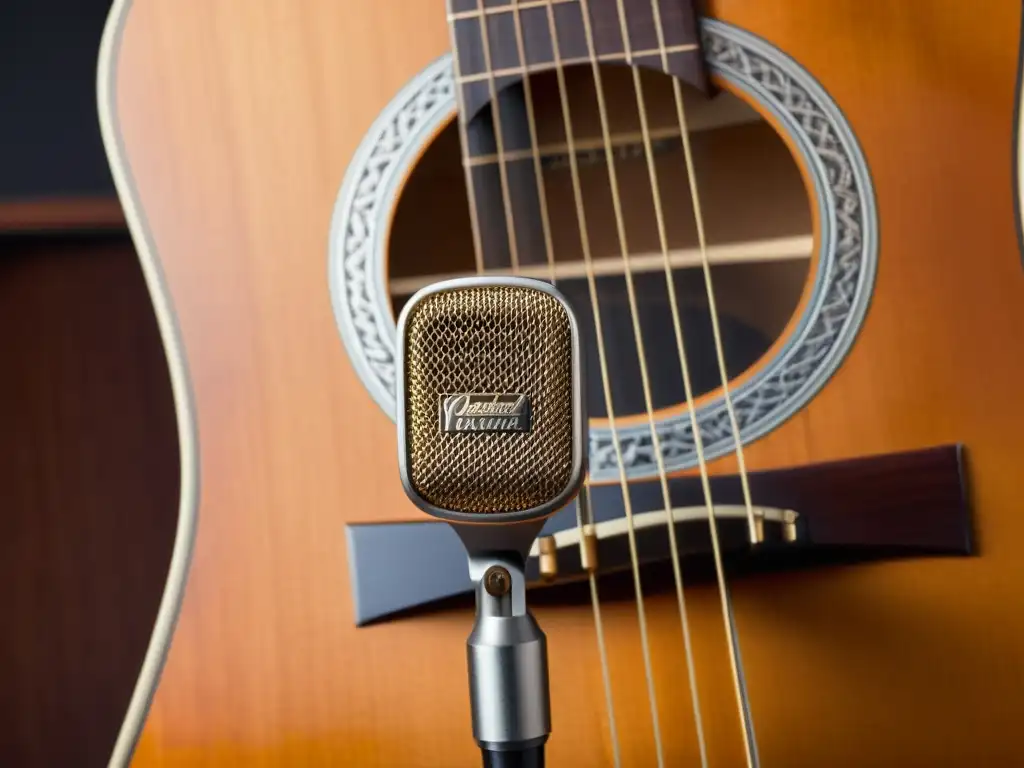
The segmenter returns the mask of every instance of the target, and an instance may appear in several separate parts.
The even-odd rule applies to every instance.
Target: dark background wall
[[[3,0],[0,4],[0,186],[0,202],[38,198],[114,195],[114,188],[103,152],[96,116],[95,95],[96,55],[110,0]]]
[[[177,514],[178,466],[176,433],[167,368],[148,294],[114,192],[98,129],[95,99],[96,55],[110,0],[0,0],[0,585],[0,766],[106,766],[146,649],[166,575]]]

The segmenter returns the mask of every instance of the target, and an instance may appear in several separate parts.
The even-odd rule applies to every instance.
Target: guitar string
[[[458,110],[457,120],[459,129],[462,160],[465,172],[477,274],[484,273],[483,250],[479,222],[479,213],[476,202],[476,191],[470,161],[468,141],[468,128],[465,118],[465,102],[462,91],[460,65],[456,32],[453,23],[450,27],[450,36],[453,54],[453,64]],[[620,766],[618,734],[615,723],[610,674],[604,638],[603,623],[595,574],[591,572],[589,576],[592,609],[595,621],[600,661],[615,765]],[[511,232],[514,225],[507,185],[503,185],[503,202],[506,212],[506,220]],[[542,212],[546,243],[550,257],[553,262],[553,250],[550,244],[550,231],[545,200]],[[495,109],[494,118],[500,128],[500,115],[494,93],[494,83],[488,87]],[[585,538],[582,534],[582,509],[578,507],[577,523],[581,534],[581,544]],[[488,46],[487,56],[489,59],[489,44],[485,28],[480,35]],[[539,165],[539,151],[534,139],[532,145],[537,153],[537,162]],[[521,37],[521,26],[516,12],[517,31]],[[542,184],[538,193],[544,201],[544,192]],[[553,283],[554,269],[552,263],[551,270]],[[528,104],[532,113],[532,98]],[[509,246],[515,250],[514,240]],[[487,72],[492,71],[488,63]]]
[[[484,11],[484,0],[477,0],[478,20],[486,78],[492,113],[492,132],[494,136],[498,163],[499,178],[512,271],[514,275],[519,270],[519,258],[517,237],[514,224],[514,218],[507,173],[507,166],[504,160],[504,142],[500,106],[497,94],[496,79],[491,64],[489,34],[487,23],[487,15]],[[461,91],[461,83],[456,86]]]
[[[637,321],[637,306],[628,261],[628,247],[613,153],[611,149],[609,123],[600,69],[596,56],[588,0],[581,0],[583,22],[594,78],[617,231],[625,265],[625,279],[649,421],[663,485],[663,493],[667,496],[664,468],[654,424],[641,330]],[[680,131],[684,145],[688,175],[694,206],[720,376],[737,448],[741,482],[743,486],[750,541],[757,541],[752,506],[735,413],[728,388],[728,380],[706,248],[700,202],[697,196],[695,176],[679,81],[673,78],[677,109],[680,116]],[[709,507],[709,520],[730,659],[736,691],[745,752],[749,766],[756,765],[756,747],[730,597],[721,564],[721,555],[713,504],[710,495],[704,496]],[[663,64],[667,69],[667,57],[659,8],[653,3]],[[620,0],[617,5],[621,31],[628,58],[629,32]],[[634,81],[639,100],[642,91],[638,70],[633,67]],[[645,137],[645,153],[653,164],[648,133]],[[691,653],[688,659],[692,685],[694,681]],[[678,305],[674,309],[674,325],[679,324]],[[660,189],[654,184],[651,192],[660,199]],[[691,392],[689,397],[691,418],[694,418]],[[646,123],[646,112],[641,108],[641,117]],[[683,606],[681,616],[685,624],[686,620]],[[674,531],[669,520],[670,538]],[[699,702],[694,711],[699,712]],[[691,694],[697,691],[691,686]]]
[[[607,658],[603,629],[597,634],[599,656],[601,661],[603,685],[605,696],[614,767],[618,768],[621,764],[621,754],[614,709],[610,669]],[[582,498],[577,498],[577,527],[585,525],[587,532],[596,537],[593,512],[591,504],[591,486],[588,479],[584,484]],[[601,611],[596,582],[596,562],[594,567],[588,570],[592,608],[598,628],[602,626]],[[584,552],[586,542],[581,539],[580,548],[581,563],[584,557],[593,557]]]
[[[522,80],[533,166],[537,189],[546,256],[551,284],[556,285],[556,271],[548,205],[542,167],[530,75],[525,74]],[[612,746],[614,765],[620,766],[620,750],[615,716],[614,699],[607,655],[597,579],[596,568],[588,568],[587,572],[595,629],[609,731]],[[593,526],[592,511],[590,507],[590,483],[589,474],[584,478],[583,494],[577,498],[577,523],[581,565],[586,561],[587,534],[592,534]],[[516,39],[518,60],[525,68],[527,63],[520,11],[521,0],[513,0],[513,21]]]
[[[613,169],[609,175],[620,240],[627,292],[637,349],[647,417],[664,505],[684,650],[698,749],[702,768],[707,768],[708,762],[701,705],[677,538],[672,512],[672,503],[660,437],[656,425],[645,351],[639,322],[635,291],[631,270],[631,258],[626,240],[617,177]],[[670,297],[673,325],[677,332],[677,344],[681,361],[686,365],[681,330],[681,323],[675,296],[667,233],[656,166],[639,67],[631,66],[634,90],[660,245]],[[632,61],[632,47],[623,0],[616,0],[617,14],[626,62]],[[607,164],[612,167],[614,159],[609,139],[607,115],[602,114],[602,126]],[[599,77],[595,77],[599,109],[604,110],[603,86]],[[685,392],[687,403],[692,402],[692,392],[688,387]],[[707,502],[711,510],[710,494],[705,494]],[[706,474],[706,467],[701,464],[701,471]],[[584,0],[584,14],[588,11]]]
[[[639,562],[631,500],[624,459],[617,431],[605,350],[599,302],[594,274],[587,222],[575,146],[574,133],[562,58],[552,4],[548,2],[546,7],[549,33],[552,44],[553,61],[557,80],[567,146],[573,193],[584,261],[587,267],[586,276],[592,307],[602,388],[613,445],[619,470],[619,480],[627,524],[627,536],[638,615],[638,620],[650,711],[651,711],[657,762],[659,768],[664,766],[661,736],[651,660],[650,648],[639,568]],[[594,67],[598,66],[590,51]]]
[[[702,437],[693,402],[693,390],[685,350],[670,265],[666,257],[665,267],[676,338],[695,449],[697,455],[701,482],[707,508],[715,568],[724,626],[741,725],[747,768],[753,768],[760,765],[744,670],[730,593],[723,566],[719,538]],[[734,406],[731,398],[708,255],[701,203],[685,111],[681,80],[672,76],[675,103],[693,209],[719,373],[725,402],[735,443],[739,473],[748,523],[748,535],[751,543],[758,541],[743,448]],[[659,0],[651,0],[658,45],[663,69],[668,72],[669,64]],[[657,205],[660,210],[660,190],[657,194]],[[659,227],[664,225],[659,211]],[[646,115],[642,113],[642,121],[646,124]],[[642,130],[649,136],[645,125]],[[640,88],[638,76],[635,81]],[[658,190],[656,178],[653,183]]]
[[[473,188],[474,185],[470,169],[467,164],[466,170],[467,180],[467,187],[470,192],[470,208],[471,218],[474,230],[474,243],[477,262],[478,272],[482,271],[482,250],[480,242],[478,219],[475,196]],[[506,213],[506,221],[509,228],[513,260],[517,260],[517,253],[514,239],[515,233],[512,227],[512,220],[511,207],[508,190],[507,179],[502,165],[499,169],[502,182],[502,190]],[[574,148],[570,147],[570,165],[574,173],[574,193],[577,199],[577,207],[582,210],[582,202],[579,187],[578,173]],[[592,300],[595,306],[595,320],[597,324],[599,348],[599,353],[603,353],[601,339],[602,332],[599,321],[599,314],[592,276],[587,276]],[[560,57],[556,52],[556,67],[559,78],[560,94],[563,101],[563,111],[568,119],[569,117],[566,100],[564,76],[562,72]],[[460,130],[464,152],[464,162],[466,159],[466,129],[461,117],[464,113],[461,89],[458,89],[457,97],[460,102]],[[655,738],[660,766],[661,760],[660,736],[657,721],[656,702],[652,699],[652,714],[655,719]],[[612,427],[616,451],[620,466],[620,476],[623,468],[621,456],[621,450],[617,436],[614,431],[614,419],[613,410],[609,408],[610,423]],[[677,109],[680,113],[681,131],[684,135],[684,142],[688,145],[688,138],[685,134],[685,119],[682,114],[682,107],[678,83],[676,82]],[[645,664],[648,674],[648,687],[649,695],[653,697],[653,683],[650,672],[647,644],[644,637]],[[549,30],[552,35],[553,47],[558,47],[557,38],[554,32],[555,27],[550,4],[548,2],[548,20]],[[639,587],[638,574],[636,570],[635,537],[631,537],[631,557],[634,567],[634,584]],[[642,593],[638,590],[638,608],[641,619],[641,632],[642,636],[646,634],[644,626],[645,622],[642,604]],[[606,402],[609,397],[607,382],[607,371],[602,358],[602,377],[605,390]],[[724,368],[721,351],[720,334],[716,330],[716,345],[719,357],[720,368]],[[493,79],[489,82],[490,94],[497,110],[496,88]],[[625,495],[627,511],[627,519],[632,529],[632,519],[627,489]],[[500,113],[495,112],[495,120],[498,124],[499,130],[496,134],[496,143],[500,143],[502,139],[500,135]],[[709,268],[708,267],[703,238],[701,236],[702,254],[706,274]],[[585,219],[580,219],[581,227],[581,239],[587,243],[587,237],[584,223]],[[749,492],[745,489],[747,498],[748,518],[752,518],[752,510],[749,498]],[[456,69],[455,73],[458,81],[459,75],[459,63],[456,55],[455,65]],[[488,44],[486,38],[486,29],[482,29],[484,45]],[[595,616],[599,615],[599,605],[594,602]],[[456,50],[454,28],[452,32],[453,50]],[[531,139],[531,145],[536,153],[536,139]],[[584,249],[585,256],[589,256],[589,243]],[[546,244],[549,244],[549,229],[545,232],[546,238]],[[662,43],[661,47],[663,59],[667,56]],[[723,605],[727,605],[728,597],[723,596]],[[584,18],[589,28],[589,13]],[[713,323],[717,326],[717,316],[712,316]],[[572,134],[571,127],[566,132],[571,139]],[[692,173],[690,173],[690,181],[692,187],[694,182]],[[659,21],[659,43],[661,40],[660,18]],[[592,49],[592,32],[588,43]],[[499,145],[499,155],[503,154],[503,147]],[[709,306],[713,306],[713,295],[709,301]],[[691,163],[688,155],[688,170],[689,172]],[[592,64],[596,65],[596,60],[591,56]],[[617,753],[617,737],[614,745]],[[734,412],[731,420],[735,423]],[[552,253],[549,246],[549,259]],[[607,120],[605,114],[605,132]],[[715,528],[714,522],[712,513],[712,524]],[[603,643],[599,636],[599,645]],[[571,125],[571,118],[566,121]],[[607,676],[606,674],[606,687],[608,687]],[[695,432],[698,440],[700,434]],[[598,71],[597,80],[601,76]],[[618,758],[616,754],[616,764],[618,764]],[[539,164],[539,155],[536,160]],[[742,457],[741,460],[741,473],[742,471]],[[695,207],[700,204],[695,202]],[[490,73],[490,65],[487,69]],[[699,215],[699,208],[696,215]],[[700,221],[697,226],[700,228]],[[691,409],[691,419],[693,414]]]
[[[462,90],[460,60],[454,21],[448,25],[452,49],[453,73],[457,105],[456,119],[459,133],[460,145],[466,185],[476,271],[479,275],[484,272],[483,251],[473,174],[473,170],[469,162],[468,135],[468,128],[465,118],[465,102]],[[448,12],[451,13],[451,0],[447,0]]]

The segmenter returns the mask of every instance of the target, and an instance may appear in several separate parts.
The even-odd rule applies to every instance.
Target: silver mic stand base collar
[[[484,754],[484,766],[535,766],[543,764],[543,746],[551,731],[546,637],[525,605],[525,558],[522,552],[500,552],[470,553],[470,573],[476,585],[476,621],[467,642],[467,648],[473,733]]]

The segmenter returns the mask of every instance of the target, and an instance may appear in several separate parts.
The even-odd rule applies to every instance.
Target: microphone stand
[[[481,535],[489,539],[489,526],[471,526],[453,525],[469,551],[470,576],[476,586],[476,620],[467,645],[473,735],[481,749],[484,768],[543,768],[545,744],[551,731],[546,637],[526,607],[525,562],[529,547],[542,526],[541,522],[507,526],[502,543],[509,546],[508,528],[518,529],[514,550],[482,549]]]

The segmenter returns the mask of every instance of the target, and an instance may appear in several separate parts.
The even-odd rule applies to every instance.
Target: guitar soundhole
[[[710,99],[684,85],[686,111],[727,372],[731,380],[756,367],[792,324],[808,281],[814,247],[809,194],[794,156],[773,126],[737,95],[723,89]],[[643,414],[645,406],[633,320],[641,329],[654,409],[670,409],[685,401],[654,202],[630,69],[618,65],[601,66],[638,313],[630,309],[593,78],[589,66],[566,69],[579,171],[614,409],[617,416]],[[395,315],[415,289],[439,279],[476,273],[465,175],[462,169],[458,129],[454,120],[435,137],[409,175],[395,207],[389,241],[389,287]],[[671,269],[695,397],[715,392],[721,386],[707,292],[671,78],[644,69],[642,79],[667,235]],[[592,304],[577,216],[557,81],[551,72],[530,79],[554,255],[556,283],[577,309],[588,352],[588,405],[592,418],[606,417]],[[496,154],[485,142],[475,145],[474,181],[488,270],[547,278],[550,274],[537,200],[533,157],[523,131],[508,127],[516,119],[526,126],[521,85],[505,90],[498,105],[506,128],[507,177],[514,205],[518,268],[512,268]],[[473,119],[478,136],[491,130],[493,116],[489,107]]]

